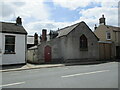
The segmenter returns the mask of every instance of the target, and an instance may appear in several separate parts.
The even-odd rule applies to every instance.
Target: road
[[[118,88],[118,63],[116,62],[112,62],[108,63],[92,65],[83,65],[67,66],[61,67],[47,68],[35,69],[19,71],[5,72],[2,73],[2,85],[0,85],[0,87],[7,88]]]

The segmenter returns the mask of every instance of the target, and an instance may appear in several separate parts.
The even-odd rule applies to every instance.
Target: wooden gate
[[[46,46],[44,50],[44,56],[45,62],[51,62],[51,47],[50,46]]]
[[[111,43],[99,43],[99,50],[100,52],[99,53],[100,59],[111,59]]]

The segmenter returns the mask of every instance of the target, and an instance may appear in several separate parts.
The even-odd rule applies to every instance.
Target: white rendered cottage
[[[20,17],[19,16],[16,20],[16,23],[0,22],[0,65],[4,65],[17,64],[25,64],[26,62],[26,57],[27,43],[26,45],[27,39],[27,33],[23,26],[22,27],[22,22]]]

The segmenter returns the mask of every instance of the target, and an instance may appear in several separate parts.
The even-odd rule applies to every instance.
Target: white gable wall
[[[26,42],[25,39],[26,35],[20,34],[14,34],[6,33],[2,33],[2,65],[13,64],[18,64],[25,63],[25,57],[26,53],[25,55]],[[5,50],[5,35],[11,35],[15,36],[15,54],[4,54]]]

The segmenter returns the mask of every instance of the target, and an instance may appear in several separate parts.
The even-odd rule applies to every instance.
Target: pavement
[[[59,67],[67,66],[76,65],[89,65],[93,64],[91,65],[95,64],[106,63],[109,61],[95,61],[97,62],[93,61],[95,62],[84,62],[70,63],[56,64],[39,64],[41,65],[37,64],[32,64],[28,63],[25,65],[16,65],[8,66],[10,65],[6,66],[3,66],[1,71],[0,69],[0,72],[4,72],[17,71],[26,70],[33,69],[46,68]]]
[[[5,66],[1,69],[3,70],[0,70],[0,72],[5,72],[16,71],[27,70],[31,69],[44,68],[57,67],[61,67],[66,65],[62,64],[43,64],[39,65],[27,63],[26,65],[17,65],[13,66],[15,65],[11,66]]]

